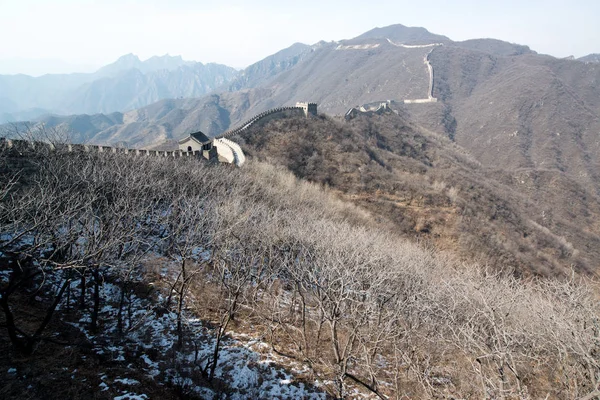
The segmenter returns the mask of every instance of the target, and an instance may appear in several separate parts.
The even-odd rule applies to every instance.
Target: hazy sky
[[[337,40],[351,38],[371,29],[398,23],[409,26],[423,26],[432,32],[445,35],[454,40],[487,37],[528,45],[535,51],[561,57],[600,53],[600,0],[456,0],[448,1],[436,0],[346,1],[328,0],[283,1],[191,0],[0,0],[0,73],[25,73],[37,75],[47,72],[88,72],[113,61],[123,54],[133,53],[143,59],[162,54],[180,55],[187,60],[221,63],[242,68],[296,42],[312,44],[320,40]]]

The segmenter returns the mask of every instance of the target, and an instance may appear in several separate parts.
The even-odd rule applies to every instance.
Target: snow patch
[[[123,394],[124,395],[114,397],[114,400],[144,400],[148,399],[148,396],[144,394],[127,393]]]
[[[119,378],[114,380],[115,383],[120,383],[126,385],[139,385],[140,383],[140,382],[134,379],[126,378]]]

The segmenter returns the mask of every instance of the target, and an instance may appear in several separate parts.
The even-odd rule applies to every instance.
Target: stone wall
[[[5,174],[10,173],[29,172],[35,170],[35,159],[45,152],[60,151],[71,153],[117,153],[143,157],[166,157],[181,158],[190,157],[205,158],[210,160],[218,158],[216,148],[209,150],[194,150],[189,152],[184,150],[166,151],[134,149],[96,145],[72,144],[53,144],[42,142],[22,140],[15,140],[0,138],[0,173]],[[243,133],[256,123],[279,114],[292,113],[301,113],[305,115],[316,115],[317,109],[316,103],[297,103],[301,106],[289,107],[279,107],[260,113],[236,128],[225,132],[214,138],[219,139]],[[236,165],[242,165],[245,159],[243,153],[237,144],[230,143],[228,145],[236,156]]]
[[[204,156],[202,151],[187,152],[178,150],[174,151],[161,151],[119,148],[106,146],[92,145],[66,144],[51,144],[43,142],[38,142],[22,140],[8,140],[0,137],[0,174],[8,174],[12,175],[20,173],[27,174],[34,172],[36,169],[36,160],[51,152],[57,151],[61,151],[69,153],[100,153],[127,154],[133,157],[164,157],[181,158],[194,157],[199,158]]]
[[[277,114],[294,113],[301,113],[306,116],[311,115],[317,115],[317,103],[299,103],[295,106],[280,107],[268,110],[257,115],[246,121],[237,127],[214,137],[217,139],[236,135],[242,133],[261,120],[263,122],[268,118],[276,116]]]

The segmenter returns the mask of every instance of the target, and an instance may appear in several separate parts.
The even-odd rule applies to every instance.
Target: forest
[[[277,355],[279,367],[291,372],[291,364],[303,366],[303,374],[289,373],[306,391],[301,396],[329,398],[589,398],[600,395],[599,320],[596,282],[574,271],[562,277],[522,277],[504,270],[465,261],[448,252],[411,241],[378,221],[369,209],[343,200],[329,186],[301,179],[288,170],[254,158],[241,169],[196,160],[142,157],[120,154],[68,153],[39,146],[18,152],[3,147],[0,192],[0,331],[1,364],[7,367],[17,364],[31,372],[30,380],[10,379],[0,390],[2,398],[18,397],[24,391],[39,396],[45,389],[47,398],[82,397],[95,392],[99,371],[109,375],[141,358],[157,366],[153,378],[132,374],[163,398],[253,398],[266,396],[266,371],[257,360],[244,366],[255,378],[240,386],[227,379],[229,358],[223,356],[226,343],[237,334],[259,339],[264,345],[263,353]],[[52,386],[49,369],[60,376],[61,361],[70,368],[89,369],[85,379],[67,386]],[[148,345],[147,329],[166,316],[170,318],[165,336],[173,339],[158,350]],[[108,349],[118,348],[115,356],[107,355]],[[27,168],[7,168],[17,162]]]

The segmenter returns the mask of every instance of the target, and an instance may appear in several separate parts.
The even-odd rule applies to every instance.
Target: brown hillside
[[[579,186],[571,184],[570,196],[586,198],[588,205],[574,202],[572,210],[549,212],[537,198],[544,195],[545,179],[565,188],[568,183],[550,174],[540,174],[527,180],[528,191],[516,190],[507,174],[483,167],[466,152],[448,139],[417,127],[404,116],[390,113],[382,116],[360,117],[347,123],[322,116],[315,120],[296,118],[275,120],[237,139],[250,156],[289,168],[297,176],[328,185],[356,203],[368,209],[381,220],[392,224],[406,236],[430,242],[443,249],[455,250],[464,257],[473,258],[497,267],[512,268],[519,274],[561,275],[573,265],[580,271],[591,271],[600,259],[600,239],[595,222],[600,214],[600,202]],[[570,219],[571,213],[581,213],[587,217]]]

